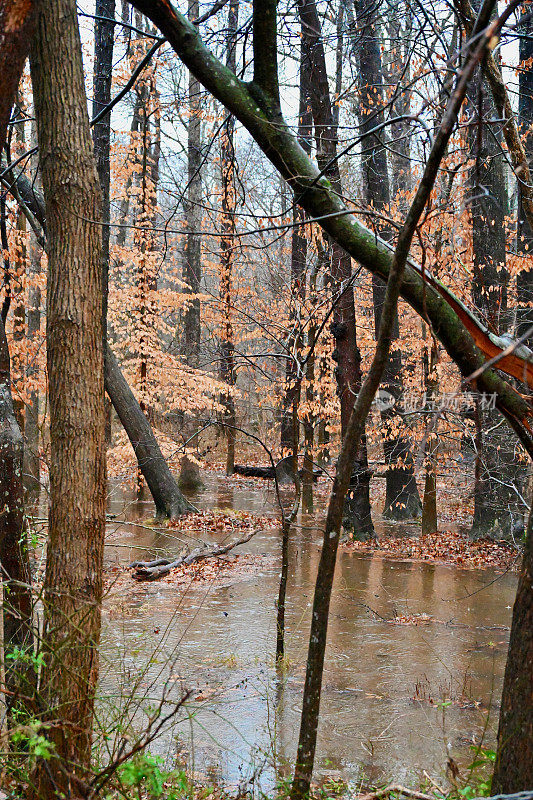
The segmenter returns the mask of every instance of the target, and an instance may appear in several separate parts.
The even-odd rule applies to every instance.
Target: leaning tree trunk
[[[360,93],[357,105],[361,135],[365,136],[362,145],[364,155],[362,165],[364,192],[367,205],[378,214],[386,214],[390,206],[390,189],[386,151],[381,140],[385,133],[368,136],[369,131],[384,123],[383,96],[383,76],[378,23],[378,10],[373,0],[356,0],[357,18],[357,27],[354,31],[353,46],[359,67]],[[397,430],[400,419],[394,406],[381,411],[382,437],[386,468],[386,494],[384,515],[392,519],[401,519],[417,517],[421,515],[421,505],[414,473],[412,453],[409,438]],[[396,403],[400,402],[403,391],[402,376],[402,354],[397,346],[392,348],[384,375],[383,388],[393,396]],[[384,296],[385,284],[379,277],[373,276],[373,299],[376,338],[378,333]],[[379,220],[375,222],[375,230],[386,240],[390,240],[390,233]],[[396,314],[394,337],[397,342],[399,335],[398,314]]]
[[[513,611],[512,623],[500,713],[496,761],[491,790],[493,794],[508,793],[529,790],[533,787],[533,586],[533,512],[530,512],[527,533],[526,543]]]
[[[158,515],[174,518],[188,512],[192,508],[182,494],[162,454],[149,422],[136,399],[121,371],[117,360],[108,346],[105,355],[105,385],[119,419],[127,433],[136,455],[140,469],[152,494]]]
[[[47,0],[40,12],[31,68],[48,233],[47,350],[50,418],[50,495],[49,528],[43,598],[44,621],[41,647],[44,657],[40,691],[44,722],[54,722],[47,732],[54,746],[54,758],[38,764],[33,783],[35,795],[42,799],[57,795],[79,796],[90,765],[94,703],[98,672],[98,651],[101,623],[102,578],[106,496],[103,339],[102,335],[101,192],[90,133],[80,39],[75,0]]]
[[[332,110],[322,38],[320,34],[320,24],[314,0],[300,0],[299,7],[302,24],[302,44],[304,51],[302,66],[307,72],[307,80],[314,123],[318,163],[339,193],[341,188],[340,173],[337,158],[337,126]],[[335,341],[334,359],[337,363],[336,378],[341,410],[341,432],[344,437],[361,381],[361,358],[357,343],[353,286],[351,282],[351,257],[336,243],[331,241],[331,272],[334,287],[339,295],[335,302],[333,323],[331,328]],[[371,512],[369,487],[370,481],[365,437],[363,433],[354,459],[351,480],[345,500],[343,525],[359,538],[366,538],[374,534]]]

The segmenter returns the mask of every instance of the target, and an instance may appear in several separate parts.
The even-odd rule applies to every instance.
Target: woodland
[[[525,0],[140,0],[0,0],[0,551],[2,602],[0,654],[0,798],[318,798],[453,800],[533,791],[533,273],[533,5]]]

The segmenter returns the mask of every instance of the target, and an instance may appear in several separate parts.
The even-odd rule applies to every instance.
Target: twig
[[[446,797],[448,793],[424,770],[423,773],[424,777],[445,797]]]
[[[409,789],[398,784],[390,784],[382,789],[369,793],[357,796],[356,800],[378,800],[393,793],[397,793],[409,797],[416,798],[416,800],[435,800],[435,798],[430,795],[414,790]]]
[[[198,561],[213,557],[217,557],[227,553],[236,547],[249,541],[259,531],[252,531],[251,533],[232,543],[225,545],[221,545],[210,550],[203,548],[197,548],[187,555],[183,555],[174,560],[164,559],[159,559],[149,562],[134,562],[130,566],[136,570],[133,574],[134,579],[141,581],[158,579],[168,574],[174,569],[180,566],[184,565],[188,566]]]

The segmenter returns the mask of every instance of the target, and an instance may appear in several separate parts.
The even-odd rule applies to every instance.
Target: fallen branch
[[[275,474],[275,468],[271,466],[243,465],[235,464],[234,469],[234,473],[245,477],[254,477],[268,479],[273,479]],[[316,481],[323,473],[323,469],[313,469],[313,480]],[[300,477],[303,477],[304,471],[305,470],[301,469],[298,472]],[[288,471],[286,474],[289,475]]]
[[[174,569],[181,566],[188,566],[199,561],[214,557],[218,557],[231,551],[236,547],[249,541],[259,531],[253,531],[235,542],[209,549],[202,547],[197,548],[191,552],[180,556],[174,560],[162,558],[147,562],[133,562],[130,566],[135,569],[133,574],[133,578],[139,581],[148,580],[156,580],[168,574]]]
[[[419,800],[435,800],[434,796],[429,795],[418,791],[409,789],[398,784],[390,784],[382,789],[369,793],[357,796],[357,800],[378,800],[393,793],[399,794]]]

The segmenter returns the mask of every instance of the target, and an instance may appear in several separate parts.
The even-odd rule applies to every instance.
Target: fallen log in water
[[[234,473],[246,477],[255,477],[267,479],[274,479],[274,467],[270,466],[258,466],[250,465],[252,466],[235,464],[234,469]]]
[[[285,458],[274,467],[270,466],[240,465],[236,464],[234,467],[234,473],[246,477],[254,477],[273,480],[276,471],[279,483],[293,482],[292,471],[287,465]],[[323,470],[318,468],[313,470],[313,480],[316,481],[319,476],[323,474]],[[300,468],[299,473],[300,478],[304,476],[304,470]]]
[[[256,535],[257,531],[253,531],[235,542],[224,545],[219,545],[210,549],[204,546],[197,548],[191,552],[180,555],[176,560],[161,558],[152,561],[144,562],[142,561],[134,562],[129,566],[135,570],[132,577],[138,581],[149,580],[156,580],[168,574],[174,569],[183,565],[187,566],[199,561],[214,557],[221,556],[229,552],[236,547],[249,541],[252,537]]]

